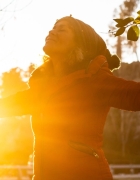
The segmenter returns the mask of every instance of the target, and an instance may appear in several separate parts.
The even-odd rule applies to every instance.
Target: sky
[[[114,9],[118,7],[122,4],[123,0],[0,0],[0,73],[7,71],[14,67],[19,67],[25,69],[32,63],[39,65],[41,62],[43,54],[42,48],[45,42],[45,38],[52,27],[56,20],[64,16],[69,16],[70,14],[74,17],[79,19],[85,22],[90,25],[102,36],[106,42],[109,37],[108,32],[109,28],[108,25],[112,22]],[[126,59],[126,61],[130,58]]]

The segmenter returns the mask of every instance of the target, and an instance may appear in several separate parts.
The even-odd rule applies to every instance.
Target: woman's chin
[[[44,46],[43,49],[44,53],[48,55],[48,54],[51,50],[52,49],[46,46]]]
[[[43,49],[44,53],[49,56],[53,56],[51,55],[55,54],[54,49],[50,47],[44,46]]]

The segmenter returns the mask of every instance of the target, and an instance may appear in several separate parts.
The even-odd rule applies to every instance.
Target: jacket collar
[[[52,78],[50,84],[49,83],[49,88],[47,89],[48,93],[53,94],[55,92],[59,91],[59,90],[64,88],[64,87],[66,88],[77,82],[77,80],[85,78],[90,77],[98,72],[101,68],[105,66],[106,67],[108,67],[107,61],[105,57],[101,55],[99,56],[98,56],[90,62],[90,63],[87,69],[86,70],[84,69],[76,71],[68,75],[63,77],[58,80],[54,78]]]
[[[87,73],[91,74],[91,75],[95,74],[104,66],[108,67],[108,65],[106,57],[102,55],[100,55],[96,57],[92,60],[91,61],[87,69]]]
[[[57,79],[53,77],[48,77],[42,85],[43,85],[40,92],[42,92],[43,97],[44,99],[44,95],[48,100],[51,99],[57,94],[67,89],[68,89],[76,83],[77,83],[78,80],[90,77],[93,75],[94,75],[103,67],[107,68],[109,71],[107,61],[105,57],[101,55],[99,56],[98,56],[90,62],[90,63],[87,69],[85,70],[86,69],[79,70],[69,74],[69,75],[62,77],[59,79]],[[36,84],[37,86],[39,85],[37,84]],[[36,87],[35,85],[34,87]]]
[[[90,61],[89,65],[85,71],[85,69],[79,70],[69,74],[68,75],[61,78],[61,82],[63,83],[65,82],[69,84],[69,83],[75,81],[73,80],[80,79],[85,77],[89,77],[97,73],[102,67],[107,67],[108,69],[108,64],[105,56],[101,55],[98,56],[94,59]]]

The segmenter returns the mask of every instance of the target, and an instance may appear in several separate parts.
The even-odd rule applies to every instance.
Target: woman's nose
[[[53,29],[49,31],[49,36],[51,34],[56,35],[56,31],[57,30]]]

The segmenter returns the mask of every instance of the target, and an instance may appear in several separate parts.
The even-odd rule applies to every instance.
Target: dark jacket
[[[107,62],[104,56],[97,56],[90,64],[87,70],[79,70],[59,79],[57,79],[52,76],[43,76],[39,78],[32,78],[31,87],[25,91],[17,93],[17,94],[1,100],[0,105],[3,110],[0,117],[15,115],[32,114],[32,126],[35,136],[34,148],[35,152],[34,167],[35,180],[94,180],[112,180],[112,176],[110,172],[108,164],[102,149],[103,131],[106,118],[110,108],[111,107],[132,111],[140,111],[140,83],[126,80],[116,77],[110,72]]]

